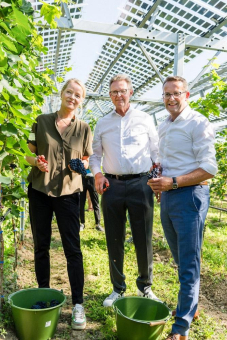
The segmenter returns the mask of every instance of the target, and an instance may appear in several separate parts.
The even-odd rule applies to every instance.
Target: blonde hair
[[[70,82],[73,82],[77,84],[82,88],[83,92],[82,96],[84,100],[86,96],[86,89],[84,84],[79,79],[75,78],[70,78],[72,79],[67,80],[63,86],[61,90],[61,96],[63,92],[66,89]],[[83,112],[82,103],[82,101],[79,106],[80,108],[80,116],[81,116]]]
[[[131,76],[129,76],[126,74],[119,74],[115,75],[110,79],[109,84],[109,88],[110,88],[112,83],[116,81],[120,81],[123,80],[127,82],[128,86],[129,89],[132,90],[133,90],[132,81],[130,77]]]

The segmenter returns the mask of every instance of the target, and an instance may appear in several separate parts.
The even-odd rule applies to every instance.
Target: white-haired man
[[[151,290],[152,280],[152,264],[153,260],[152,247],[153,201],[153,193],[147,185],[147,174],[152,164],[152,159],[155,163],[157,156],[157,149],[158,139],[156,130],[151,116],[131,107],[129,102],[133,92],[131,79],[126,75],[120,74],[111,78],[109,95],[116,109],[98,121],[95,131],[93,143],[93,154],[90,158],[90,167],[95,177],[96,190],[102,195],[102,206],[109,259],[110,276],[113,287],[113,292],[105,300],[103,304],[106,307],[111,306],[114,301],[121,296],[126,289],[125,276],[123,272],[124,248],[126,215],[128,210],[134,243],[135,244],[138,267],[138,276],[136,281],[138,289],[138,294],[155,299],[158,299]],[[108,185],[110,190],[104,191],[103,185]],[[103,157],[103,175],[101,169],[101,161]]]

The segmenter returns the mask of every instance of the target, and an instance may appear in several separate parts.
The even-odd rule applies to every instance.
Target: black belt
[[[106,173],[105,176],[111,178],[119,180],[128,180],[141,177],[145,176],[149,173],[148,172],[144,172],[146,173],[132,174],[116,175]]]

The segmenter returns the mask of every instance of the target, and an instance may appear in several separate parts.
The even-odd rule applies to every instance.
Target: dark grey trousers
[[[125,276],[123,272],[124,251],[125,233],[126,213],[129,213],[131,228],[136,252],[138,267],[138,277],[136,281],[138,289],[142,292],[147,291],[150,287],[152,283],[152,264],[153,260],[152,241],[153,211],[153,193],[151,189],[147,184],[147,176],[124,181],[115,179],[108,178],[111,187],[102,195],[102,208],[104,220],[107,245],[109,258],[110,276],[114,291],[119,293],[126,290]]]

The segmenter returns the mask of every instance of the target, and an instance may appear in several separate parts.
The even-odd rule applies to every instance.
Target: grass
[[[112,291],[112,288],[109,277],[107,252],[104,235],[95,231],[94,230],[93,212],[86,212],[86,227],[81,236],[81,244],[83,251],[85,270],[88,279],[85,283],[85,304],[88,317],[102,323],[101,330],[105,339],[117,339],[115,321],[115,317],[112,309],[104,309],[102,306],[103,299]],[[225,274],[227,270],[227,250],[225,246],[227,242],[227,215],[223,214],[218,226],[212,222],[219,220],[219,212],[210,209],[207,219],[203,251],[202,273],[206,280],[215,286],[226,279]],[[159,216],[159,206],[156,203],[154,217],[154,234],[153,238],[154,252],[154,273],[153,290],[172,310],[176,307],[179,287],[176,267],[173,261],[167,244],[163,234]],[[202,310],[200,319],[192,324],[190,334],[190,340],[215,339],[221,340],[227,338],[227,331],[217,320],[209,316],[209,310]],[[126,276],[127,290],[126,295],[136,295],[137,289],[135,281],[137,274],[137,266],[134,247],[132,244],[125,243],[125,252],[124,271]],[[163,336],[170,332],[173,319],[167,323]],[[126,238],[131,236],[129,225],[127,225],[126,232]],[[90,275],[92,275],[92,282],[88,280]]]
[[[107,309],[102,307],[102,303],[106,296],[112,291],[112,287],[109,276],[108,258],[105,239],[105,235],[95,230],[94,216],[92,212],[86,212],[86,228],[81,234],[81,247],[83,252],[85,276],[85,284],[84,293],[86,314],[88,318],[88,324],[97,323],[99,329],[90,327],[87,333],[87,339],[99,339],[112,340],[117,339],[115,315],[112,308]],[[223,213],[220,221],[220,212],[210,208],[207,219],[205,235],[203,247],[203,255],[201,275],[202,279],[201,286],[202,292],[218,309],[220,306],[219,301],[216,301],[215,295],[222,287],[226,287],[227,257],[227,250],[225,245],[227,244],[227,214]],[[154,234],[153,238],[154,254],[154,279],[152,288],[157,296],[161,298],[171,309],[175,309],[177,302],[177,298],[179,287],[177,275],[177,269],[172,259],[167,242],[164,237],[159,216],[159,205],[156,203],[154,214]],[[221,340],[227,339],[227,330],[215,316],[214,318],[207,304],[207,308],[200,310],[200,319],[192,324],[190,334],[190,340],[201,340],[212,339]],[[137,289],[136,285],[137,269],[137,265],[134,244],[125,243],[125,251],[124,272],[126,276],[127,291],[125,295],[136,295]],[[6,262],[9,263],[5,267],[5,286],[8,293],[9,287],[9,283],[12,279],[12,269],[10,273],[10,263],[12,263],[12,255],[13,253],[12,248],[8,252],[9,256]],[[11,326],[10,319],[10,313],[2,313],[0,325],[0,334],[4,338],[5,329]],[[52,247],[55,252],[62,252],[61,242],[56,239],[52,239]],[[67,326],[61,334],[61,339],[70,339],[72,330]],[[163,339],[171,331],[172,318],[165,326],[163,334]],[[127,223],[126,234],[126,239],[131,236],[129,225]],[[222,310],[227,321],[227,303]],[[213,205],[217,205],[216,201]]]

